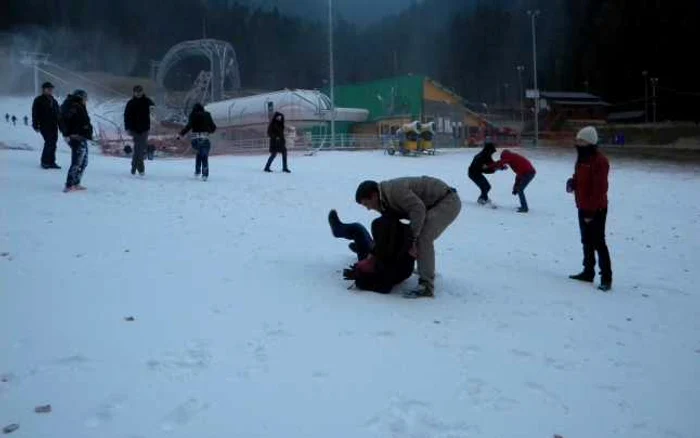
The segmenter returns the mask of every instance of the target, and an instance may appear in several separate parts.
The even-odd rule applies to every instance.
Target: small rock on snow
[[[132,322],[136,320],[135,319],[133,316],[127,316],[129,317],[125,317],[124,320],[128,322]]]
[[[1,254],[0,252],[0,256],[3,257],[8,257],[10,253],[8,252],[2,252]]]

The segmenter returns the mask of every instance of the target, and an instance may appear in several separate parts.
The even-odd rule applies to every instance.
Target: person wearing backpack
[[[59,127],[63,136],[68,143],[71,149],[71,165],[68,171],[64,192],[69,192],[86,189],[81,183],[82,177],[88,164],[88,141],[93,140],[93,127],[86,107],[88,96],[84,90],[77,89],[66,97],[65,101],[61,104]]]

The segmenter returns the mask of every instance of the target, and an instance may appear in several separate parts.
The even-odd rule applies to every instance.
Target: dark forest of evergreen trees
[[[388,17],[368,27],[359,27],[337,16],[335,26],[337,84],[354,82],[410,73],[430,75],[472,101],[506,105],[518,101],[519,79],[516,65],[524,65],[523,81],[526,88],[532,85],[532,44],[528,8],[542,10],[537,22],[539,77],[541,90],[589,91],[625,108],[644,97],[643,70],[658,78],[662,117],[697,118],[700,93],[697,68],[691,65],[700,37],[700,3],[651,0],[427,0],[413,5],[400,15]],[[143,0],[10,0],[0,9],[0,32],[21,33],[34,49],[52,51],[53,57],[85,70],[104,70],[119,74],[148,75],[150,59],[160,59],[169,47],[181,41],[207,36],[232,42],[238,54],[244,88],[275,89],[283,87],[324,88],[328,76],[327,23],[282,15],[278,10],[256,10],[242,4],[220,8],[199,0],[170,0],[166,2]]]

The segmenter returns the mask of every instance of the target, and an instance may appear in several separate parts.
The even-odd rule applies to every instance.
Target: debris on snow
[[[9,425],[4,427],[2,430],[4,434],[9,434],[19,429],[19,424],[11,424]]]
[[[127,316],[129,317],[125,317],[124,320],[128,322],[134,322],[135,320],[136,319],[132,316]]]
[[[48,405],[43,405],[35,407],[35,413],[48,413],[52,412],[52,408],[50,404],[46,404]]]

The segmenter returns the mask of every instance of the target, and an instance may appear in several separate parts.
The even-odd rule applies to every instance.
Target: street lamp
[[[518,72],[519,84],[520,103],[521,123],[521,131],[524,130],[524,103],[523,98],[524,94],[522,77],[525,67],[522,65],[518,65],[516,68]]]
[[[650,79],[652,86],[652,95],[653,103],[652,101],[653,109],[653,123],[656,124],[657,122],[657,96],[656,91],[658,84],[658,78],[654,77]]]
[[[539,127],[539,100],[540,100],[537,76],[537,59],[536,36],[536,19],[540,14],[540,10],[528,10],[527,12],[531,19],[532,38],[533,46],[533,77],[535,97],[535,136],[534,145],[538,147]]]
[[[649,99],[648,93],[649,95],[648,88],[649,84],[648,77],[648,70],[643,70],[642,74],[644,78],[644,96],[645,94],[644,102],[644,106],[645,122],[647,123],[649,122],[648,105],[648,97]]]
[[[329,71],[330,79],[331,127],[331,147],[335,146],[335,123],[336,119],[335,108],[335,94],[334,85],[335,81],[334,74],[334,39],[333,35],[334,31],[333,16],[333,0],[328,0],[328,8],[329,14],[328,18],[329,22]]]

